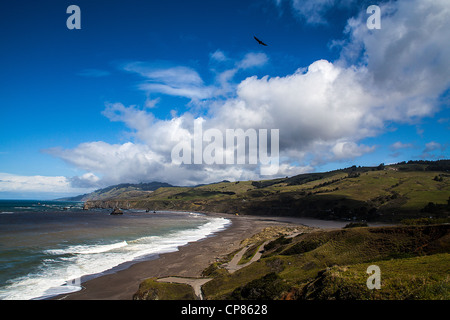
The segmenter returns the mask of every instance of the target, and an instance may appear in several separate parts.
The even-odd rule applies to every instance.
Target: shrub
[[[319,247],[325,243],[323,240],[319,239],[312,239],[310,240],[303,240],[300,242],[290,247],[281,253],[283,255],[293,255],[300,254],[311,251]]]
[[[267,251],[274,249],[274,248],[282,246],[288,244],[292,242],[292,238],[287,238],[284,236],[282,236],[272,241],[265,245],[264,250]]]
[[[231,298],[239,300],[273,300],[278,298],[288,287],[281,277],[273,272],[266,275],[261,278],[251,281],[245,285],[234,290],[231,294]]]

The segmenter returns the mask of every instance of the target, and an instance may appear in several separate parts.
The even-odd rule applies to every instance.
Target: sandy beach
[[[205,239],[182,246],[178,251],[160,255],[157,259],[135,263],[126,269],[92,279],[82,283],[83,290],[77,292],[56,297],[53,299],[74,300],[131,300],[138,289],[140,283],[147,278],[155,277],[159,278],[172,276],[183,277],[200,277],[203,270],[219,258],[239,248],[241,241],[259,232],[266,227],[277,226],[287,226],[304,225],[312,227],[329,228],[342,228],[346,222],[330,221],[324,221],[304,218],[274,217],[240,216],[208,213],[208,215],[228,218],[233,222],[228,228]]]

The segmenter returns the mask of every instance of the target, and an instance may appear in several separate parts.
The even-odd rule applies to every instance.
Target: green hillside
[[[422,217],[433,218],[447,218],[449,214],[450,184],[450,160],[438,161],[413,161],[391,165],[381,165],[377,167],[352,167],[324,173],[305,174],[273,180],[224,182],[194,187],[162,187],[152,191],[138,190],[132,187],[114,188],[89,196],[88,207],[107,207],[120,206],[124,208],[137,208],[153,210],[181,210],[205,212],[240,213],[239,214],[306,216],[327,219],[334,219],[380,221],[400,221],[405,219]]]
[[[267,246],[261,260],[234,273],[216,271],[211,274],[211,268],[207,269],[214,278],[203,286],[204,295],[209,299],[364,299],[450,299],[450,225],[435,225],[433,226],[397,227],[359,228],[330,231],[317,231],[301,235],[291,239],[282,237],[274,240]],[[366,270],[369,265],[378,265],[381,271],[382,288],[378,290],[369,290],[366,285],[367,275]],[[215,267],[221,270],[219,265]]]

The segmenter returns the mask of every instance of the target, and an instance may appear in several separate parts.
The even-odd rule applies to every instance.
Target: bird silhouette
[[[259,44],[265,46],[269,46],[263,42],[255,36],[254,37],[254,38]]]

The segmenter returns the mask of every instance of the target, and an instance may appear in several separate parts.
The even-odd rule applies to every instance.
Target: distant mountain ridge
[[[99,189],[91,193],[80,195],[73,197],[62,198],[56,200],[65,201],[85,201],[104,200],[112,198],[119,198],[119,199],[128,197],[133,198],[138,196],[142,196],[154,191],[162,187],[170,188],[175,186],[168,183],[160,182],[156,182],[142,183],[142,182],[138,184],[126,183],[110,186],[105,188]]]

